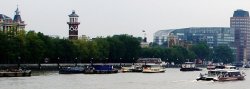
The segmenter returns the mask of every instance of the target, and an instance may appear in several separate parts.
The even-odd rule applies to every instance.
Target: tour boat
[[[59,70],[59,74],[73,74],[84,73],[84,67],[76,66],[72,66],[74,67],[61,67]]]
[[[163,67],[161,66],[163,65],[157,64],[147,64],[143,66],[143,71],[141,72],[146,73],[156,73],[165,72],[165,68]]]
[[[191,62],[185,62],[185,63],[181,65],[181,67],[180,71],[201,71],[202,69],[196,67],[195,63]]]
[[[214,70],[210,70],[209,69],[208,74],[200,74],[200,78],[199,76],[196,80],[198,81],[200,80],[211,81],[209,80],[218,81],[229,81],[240,80],[244,80],[245,75],[246,77],[245,73],[239,70],[233,69],[216,69]]]
[[[118,73],[118,70],[112,67],[114,66],[111,65],[91,65],[93,66],[89,66],[86,68],[84,73],[87,74],[107,74],[114,73]]]
[[[17,69],[9,69],[5,70],[1,70],[0,73],[0,77],[27,77],[31,76],[31,70]]]

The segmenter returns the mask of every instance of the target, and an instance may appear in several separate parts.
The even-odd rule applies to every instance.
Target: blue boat
[[[88,66],[85,70],[85,74],[105,74],[118,73],[118,70],[112,67],[114,66],[111,65],[91,65],[93,66]]]
[[[86,69],[84,67],[76,66],[74,67],[63,67],[59,69],[59,74],[75,74],[84,73],[84,69]]]

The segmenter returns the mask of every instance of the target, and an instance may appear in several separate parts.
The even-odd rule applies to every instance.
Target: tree
[[[208,46],[204,43],[200,43],[196,45],[194,45],[191,47],[191,51],[192,51],[196,54],[197,58],[198,59],[203,60],[207,58],[207,56],[208,58],[210,54],[210,50]]]
[[[234,61],[234,58],[232,50],[230,49],[231,48],[225,45],[220,45],[222,46],[218,46],[214,48],[214,59],[213,57],[214,60],[212,61],[216,62],[231,63]]]
[[[26,53],[25,59],[26,57],[27,61],[34,63],[41,63],[44,58],[44,54],[45,50],[44,47],[45,49],[45,45],[43,41],[44,40],[41,40],[37,34],[38,33],[36,33],[33,31],[29,31],[26,36],[26,50],[27,48]]]

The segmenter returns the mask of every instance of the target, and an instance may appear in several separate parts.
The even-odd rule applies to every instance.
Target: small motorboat
[[[191,62],[185,62],[185,63],[181,65],[181,67],[180,71],[202,71],[202,69],[196,67],[195,63]]]
[[[73,66],[75,67],[61,67],[59,70],[59,74],[75,74],[84,73],[84,69],[86,68],[78,66]]]

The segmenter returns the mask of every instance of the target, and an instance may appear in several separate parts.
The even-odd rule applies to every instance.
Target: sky
[[[250,9],[250,0],[0,0],[0,14],[4,14],[8,16],[13,18],[15,13],[14,12],[18,5],[22,19],[27,23],[26,30],[33,30],[37,32],[41,32],[47,35],[54,35],[62,37],[68,37],[68,27],[67,23],[69,19],[68,15],[71,14],[72,10],[75,10],[80,17],[79,18],[80,23],[79,28],[79,35],[85,35],[91,38],[99,36],[103,36],[103,37],[122,34],[127,34],[132,35],[136,37],[143,37],[142,29],[146,31],[147,37],[149,42],[153,42],[153,35],[157,30],[173,29],[191,27],[229,27],[230,16],[232,17],[234,10],[241,9],[249,11]]]

